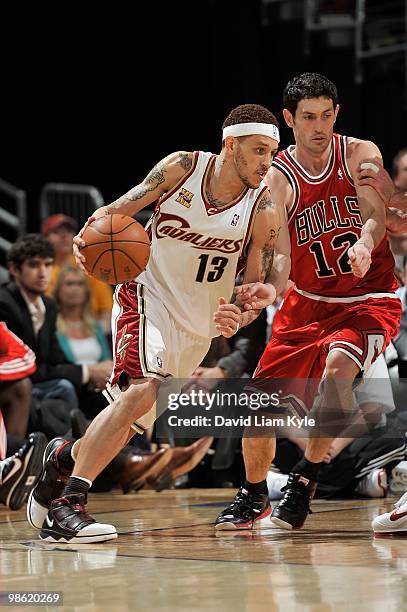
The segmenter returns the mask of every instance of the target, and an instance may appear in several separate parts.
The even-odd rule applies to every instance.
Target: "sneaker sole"
[[[280,528],[286,530],[293,530],[293,526],[289,523],[279,518],[271,516],[270,521],[272,528]]]
[[[252,523],[248,524],[246,523],[242,525],[237,525],[231,522],[223,522],[215,525],[215,531],[225,531],[248,530],[267,528],[271,527],[270,526],[270,516],[272,511],[271,507],[256,520]]]
[[[116,531],[108,533],[91,536],[76,536],[68,539],[63,536],[57,536],[50,533],[47,534],[46,530],[43,530],[39,536],[39,539],[44,542],[54,543],[77,544],[84,544],[101,542],[105,542],[110,540],[117,539],[118,535]]]
[[[24,459],[23,468],[20,476],[13,485],[8,494],[6,500],[6,505],[13,510],[17,510],[21,508],[26,501],[29,494],[36,484],[40,476],[41,459],[43,452],[43,446],[39,444],[40,440],[39,437],[37,444],[34,443]],[[36,440],[36,437],[32,436],[28,439],[32,439]]]
[[[35,489],[38,483],[38,481],[30,492],[27,503],[27,519],[29,523],[33,528],[37,530],[41,529],[44,521],[49,509],[45,507],[40,504],[34,499],[34,503],[44,509],[44,515],[41,524],[37,525],[32,517],[31,512],[31,508],[33,501],[33,497]],[[50,446],[51,448],[55,442],[55,438],[47,444],[43,454],[42,465],[42,471],[40,477],[45,468],[45,464],[48,458]]]
[[[389,537],[393,536],[398,537],[407,537],[407,529],[398,530],[392,529],[394,530],[388,529],[389,530],[385,529],[386,530],[374,531],[374,537],[381,537],[379,536]]]

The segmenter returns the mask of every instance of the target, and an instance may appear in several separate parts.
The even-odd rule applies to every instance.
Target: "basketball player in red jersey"
[[[332,405],[332,400],[345,411],[353,408],[352,383],[357,376],[366,371],[397,333],[401,312],[400,300],[393,294],[398,284],[393,272],[394,263],[385,234],[385,205],[373,187],[357,185],[356,180],[359,165],[364,158],[374,158],[377,164],[382,164],[380,151],[374,143],[334,134],[334,126],[339,109],[337,87],[321,74],[304,73],[291,80],[284,91],[284,119],[293,130],[296,144],[279,153],[274,160],[267,178],[273,201],[286,207],[291,243],[291,278],[296,285],[286,293],[283,305],[274,318],[272,338],[261,359],[254,375],[256,379],[279,378],[323,379],[317,401],[305,407],[321,416],[324,406]],[[221,513],[216,522],[216,529],[252,528],[270,513],[266,481],[267,472],[275,452],[275,439],[248,437],[243,439],[243,446],[247,479],[232,504]],[[308,440],[304,457],[294,468],[284,489],[284,497],[272,513],[271,520],[273,526],[289,529],[301,527],[306,519],[321,463],[330,450],[332,438],[314,437]]]
[[[105,392],[111,404],[93,420],[84,438],[73,445],[58,439],[51,443],[42,478],[30,498],[26,513],[32,526],[42,526],[40,538],[50,542],[84,543],[109,540],[117,537],[116,527],[97,523],[86,511],[86,494],[93,480],[136,432],[142,432],[153,424],[156,417],[155,403],[159,386],[174,378],[187,379],[198,366],[209,349],[211,338],[220,334],[233,335],[240,326],[250,323],[256,315],[254,311],[241,312],[237,306],[225,303],[231,299],[240,260],[246,259],[244,283],[256,283],[257,294],[271,302],[284,287],[289,273],[289,236],[284,211],[274,207],[267,187],[262,181],[269,169],[279,141],[277,122],[271,111],[257,105],[243,105],[233,110],[224,121],[221,154],[177,152],[170,155],[157,165],[141,183],[114,202],[95,211],[93,218],[116,213],[132,216],[151,203],[158,201],[151,223],[152,246],[147,268],[136,280],[116,287],[112,321],[115,352],[113,374]],[[78,248],[85,245],[80,233],[75,239],[74,252],[79,266],[85,261]],[[280,253],[272,262],[276,247]]]

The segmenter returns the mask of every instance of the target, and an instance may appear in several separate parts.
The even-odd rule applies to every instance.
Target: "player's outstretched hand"
[[[371,262],[371,255],[369,250],[364,244],[360,242],[356,242],[352,247],[348,249],[348,254],[349,258],[348,262],[352,269],[354,275],[359,278],[363,278],[369,269]]]
[[[234,291],[236,295],[236,302],[244,308],[244,310],[259,310],[265,308],[270,305],[273,304],[276,298],[276,290],[273,284],[257,282],[255,283],[244,284],[235,287]]]
[[[360,165],[359,165],[357,177],[358,185],[363,186],[372,186],[384,202],[386,206],[388,205],[392,196],[396,190],[389,174],[375,159],[366,159],[361,161]]]
[[[218,310],[213,314],[213,319],[216,328],[223,337],[230,338],[238,331],[240,322],[241,312],[237,306],[233,304],[227,303],[225,299],[222,296],[219,300]]]
[[[73,239],[73,252],[77,266],[84,272],[88,274],[83,264],[87,260],[81,252],[79,248],[83,248],[86,244],[82,237],[83,234],[88,225],[89,225],[97,218],[91,215],[83,227]]]

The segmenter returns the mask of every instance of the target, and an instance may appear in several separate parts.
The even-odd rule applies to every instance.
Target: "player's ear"
[[[340,106],[338,103],[335,108],[335,123],[337,118],[340,108]]]
[[[227,136],[224,140],[224,148],[229,152],[233,152],[235,143],[235,138],[232,136]]]
[[[12,261],[8,262],[8,270],[14,277],[16,269],[14,262],[10,262]]]
[[[294,119],[292,114],[288,109],[284,108],[283,111],[283,115],[287,125],[291,128],[295,127],[294,126]]]

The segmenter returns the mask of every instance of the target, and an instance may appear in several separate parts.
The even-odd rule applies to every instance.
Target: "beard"
[[[252,189],[256,189],[259,187],[261,180],[257,183],[253,183],[253,181],[248,178],[247,171],[247,163],[241,151],[238,149],[235,156],[235,164],[237,173],[240,179],[246,188]]]
[[[239,172],[239,177],[240,179],[247,188],[252,189],[256,189],[259,187],[261,180],[256,184],[255,184],[248,179],[247,176],[241,175]]]

